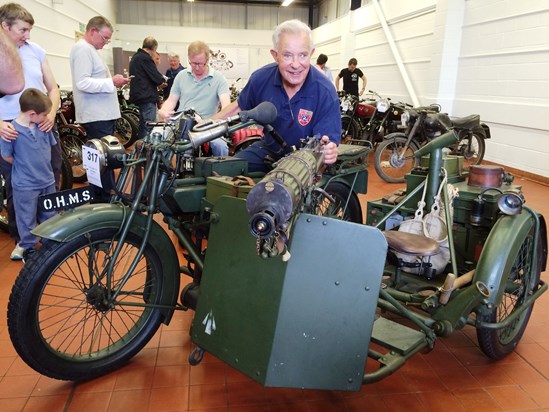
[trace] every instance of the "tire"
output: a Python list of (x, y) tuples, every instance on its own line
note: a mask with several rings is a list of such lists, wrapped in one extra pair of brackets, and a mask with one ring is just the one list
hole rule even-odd
[[(321, 191), (316, 191), (313, 195), (312, 205), (313, 209), (312, 213), (317, 215), (330, 217), (342, 220), (350, 221), (356, 223), (361, 223), (363, 222), (361, 205), (357, 195), (353, 192), (349, 186), (341, 182), (332, 182), (324, 189), (325, 193)], [(347, 207), (345, 208), (346, 203)]]
[[(521, 307), (524, 301), (539, 283), (542, 265), (543, 254), (541, 236), (538, 238), (537, 245), (533, 235), (533, 228), (525, 236), (516, 256), (507, 256), (506, 267), (510, 267), (510, 271), (504, 275), (507, 280), (502, 302), (488, 314), (480, 317), (481, 321), (494, 323), (503, 321), (515, 310)], [(501, 359), (513, 351), (522, 337), (531, 315), (533, 308), (533, 304), (519, 316), (517, 320), (507, 327), (501, 329), (477, 328), (477, 338), (481, 350), (489, 357), (495, 359)], [(531, 269), (530, 264), (535, 246), (537, 250), (538, 262), (535, 270)]]
[(82, 147), (87, 141), (85, 137), (80, 135), (70, 133), (68, 134), (62, 134), (60, 137), (65, 158), (67, 159), (72, 169), (73, 180), (77, 183), (85, 183), (87, 179), (86, 171), (83, 166), (82, 153)]
[(405, 175), (411, 171), (419, 163), (414, 156), (414, 152), (418, 149), (412, 140), (406, 150), (402, 159), (398, 159), (407, 141), (406, 135), (399, 133), (394, 135), (388, 135), (383, 142), (377, 146), (374, 156), (374, 163), (375, 169), (379, 176), (385, 181), (389, 183), (400, 183), (405, 182)]
[(357, 122), (351, 117), (347, 115), (343, 115), (341, 118), (342, 126), (342, 131), (340, 143), (343, 144), (351, 144), (353, 139), (355, 141), (358, 137), (359, 131), (359, 126)]
[[(163, 265), (161, 252), (149, 243), (131, 276), (122, 287), (116, 300), (110, 300), (106, 293), (113, 292), (122, 282), (122, 276), (141, 243), (141, 237), (135, 230), (130, 229), (117, 261), (114, 266), (111, 291), (107, 291), (106, 276), (100, 272), (109, 264), (107, 254), (117, 245), (118, 229), (99, 229), (64, 243), (47, 240), (37, 252), (28, 260), (13, 286), (8, 305), (8, 329), (14, 347), (23, 360), (39, 373), (52, 378), (77, 381), (93, 378), (116, 370), (141, 350), (153, 336), (163, 319), (159, 307), (150, 307), (161, 303)], [(150, 303), (149, 307), (139, 306), (145, 302)]]
[(485, 150), (485, 142), (483, 137), (476, 133), (471, 134), (471, 139), (469, 139), (467, 131), (460, 134), (460, 138), (456, 146), (452, 148), (452, 154), (464, 156), (464, 169), (468, 170), (471, 166), (480, 164), (484, 158)]
[(73, 174), (71, 166), (69, 160), (63, 155), (61, 167), (61, 169), (60, 190), (64, 190), (71, 189), (73, 186)]
[(4, 177), (0, 171), (0, 205), (1, 209), (0, 216), (0, 230), (5, 232), (9, 232), (8, 222), (7, 205), (5, 185)]
[(125, 148), (128, 148), (135, 143), (138, 138), (138, 130), (139, 122), (135, 123), (134, 115), (130, 115), (124, 112), (123, 111), (120, 118), (116, 120), (115, 125), (115, 132), (114, 134)]

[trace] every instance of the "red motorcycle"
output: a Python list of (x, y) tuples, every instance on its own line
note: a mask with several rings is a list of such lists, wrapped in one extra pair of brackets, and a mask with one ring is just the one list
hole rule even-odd
[(372, 117), (376, 111), (376, 100), (373, 98), (369, 98), (361, 101), (358, 97), (344, 92), (339, 92), (341, 116), (342, 128), (341, 143), (347, 144), (354, 140), (358, 139), (361, 130), (366, 127)]

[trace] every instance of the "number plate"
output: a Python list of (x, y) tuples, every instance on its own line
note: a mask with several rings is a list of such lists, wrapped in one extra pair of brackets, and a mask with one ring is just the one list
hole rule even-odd
[(377, 110), (382, 113), (386, 112), (388, 105), (386, 101), (378, 101), (377, 106)]
[(39, 197), (38, 207), (41, 212), (50, 212), (74, 208), (80, 205), (87, 203), (93, 199), (93, 191), (91, 186), (86, 186), (75, 189), (70, 189), (45, 195)]

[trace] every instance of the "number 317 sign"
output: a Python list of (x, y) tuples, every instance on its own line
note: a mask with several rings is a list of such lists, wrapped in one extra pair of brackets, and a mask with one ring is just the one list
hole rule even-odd
[(82, 146), (83, 166), (86, 170), (88, 182), (97, 186), (102, 187), (101, 181), (100, 170), (100, 154), (98, 150), (87, 146)]

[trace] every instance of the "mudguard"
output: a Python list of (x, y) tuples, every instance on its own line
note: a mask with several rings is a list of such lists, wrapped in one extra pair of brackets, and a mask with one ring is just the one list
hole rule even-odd
[(521, 214), (510, 216), (503, 216), (494, 225), (485, 243), (476, 268), (473, 280), (473, 285), (478, 281), (482, 282), (489, 288), (490, 295), (486, 300), (488, 304), (497, 305), (501, 302), (504, 291), (506, 279), (505, 274), (509, 273), (510, 266), (514, 263), (507, 257), (516, 255), (526, 236), (535, 223), (529, 212), (523, 210)]
[[(60, 242), (67, 242), (77, 237), (94, 230), (111, 228), (120, 229), (124, 220), (131, 210), (119, 204), (93, 204), (84, 205), (54, 216), (35, 228), (32, 233), (39, 237)], [(171, 318), (178, 297), (180, 282), (178, 257), (173, 244), (167, 233), (157, 222), (153, 221), (150, 234), (148, 240), (159, 254), (163, 265), (162, 298), (161, 304), (171, 307), (168, 309), (163, 309), (164, 323), (168, 324)], [(132, 224), (132, 230), (143, 235), (146, 227), (146, 216), (137, 213)]]

